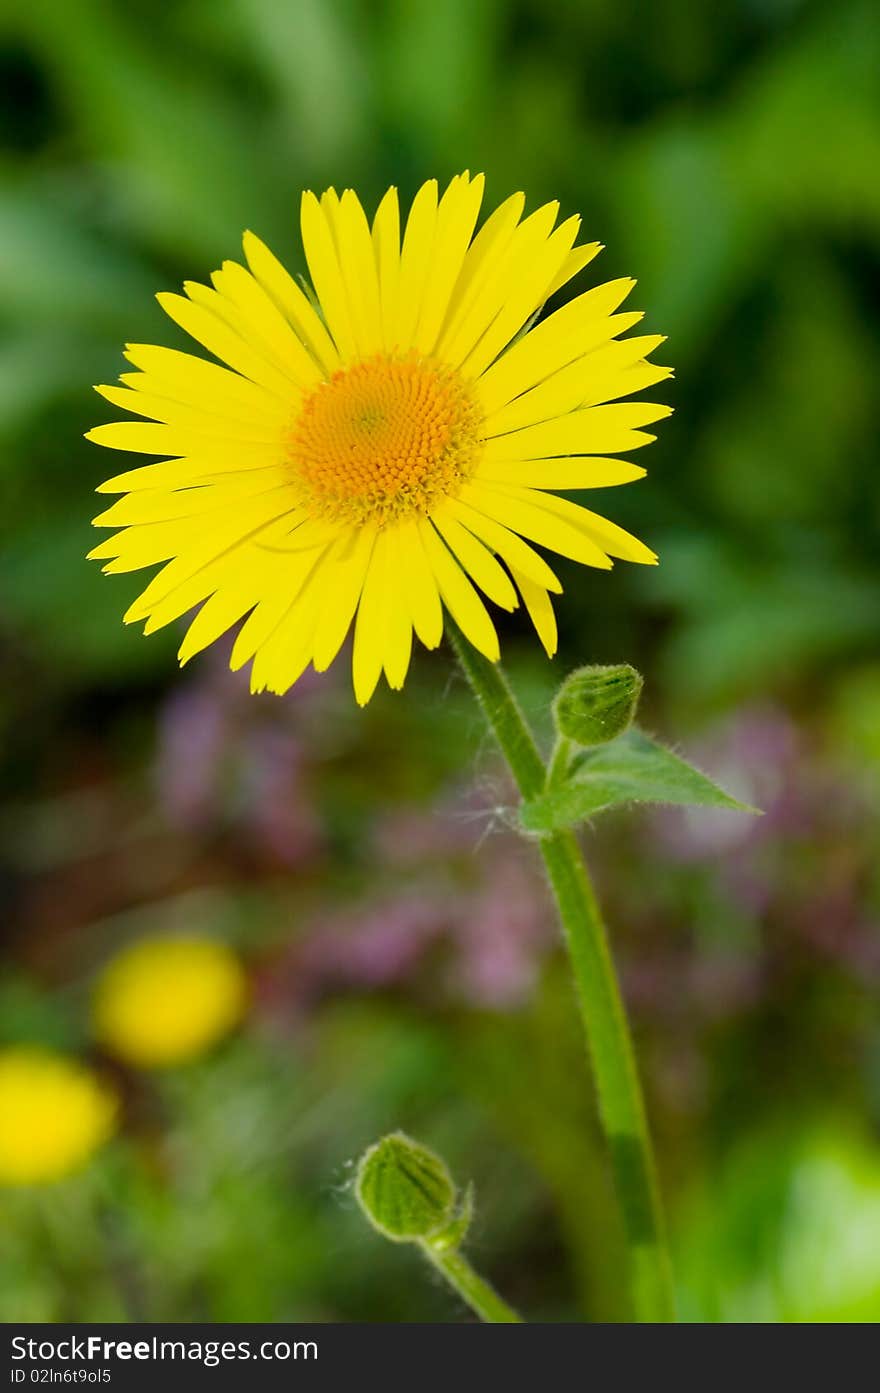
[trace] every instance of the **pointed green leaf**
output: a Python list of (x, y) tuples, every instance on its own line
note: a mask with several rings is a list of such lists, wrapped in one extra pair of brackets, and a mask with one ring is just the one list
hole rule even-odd
[(632, 729), (609, 744), (578, 753), (563, 781), (524, 804), (521, 809), (521, 821), (526, 830), (539, 833), (551, 832), (576, 825), (609, 808), (634, 803), (657, 803), (724, 808), (753, 812), (758, 811), (732, 797), (705, 775), (640, 730)]

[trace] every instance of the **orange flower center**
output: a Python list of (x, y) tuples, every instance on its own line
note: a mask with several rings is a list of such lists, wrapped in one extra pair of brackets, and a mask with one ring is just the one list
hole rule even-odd
[(337, 372), (305, 397), (288, 439), (288, 455), (303, 502), (321, 516), (340, 521), (386, 523), (414, 510), (425, 514), (442, 498), (455, 493), (473, 472), (479, 439), (479, 413), (459, 373), (413, 353), (403, 358), (381, 354)]

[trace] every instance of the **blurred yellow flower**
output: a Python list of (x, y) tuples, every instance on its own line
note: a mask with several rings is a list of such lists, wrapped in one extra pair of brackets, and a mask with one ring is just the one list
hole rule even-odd
[(242, 1017), (247, 999), (247, 981), (240, 962), (228, 947), (212, 939), (195, 937), (159, 937), (142, 940), (123, 950), (107, 965), (98, 982), (94, 1000), (95, 1035), (110, 1052), (132, 1065), (149, 1068), (175, 1065), (197, 1057), (230, 1031)]
[(36, 1046), (14, 1046), (0, 1050), (0, 1185), (23, 1185), (49, 1182), (62, 1178), (82, 1164), (113, 1132), (118, 1103), (112, 1091), (89, 1069), (74, 1060)]
[(495, 626), (478, 591), (506, 611), (523, 602), (549, 656), (556, 651), (556, 627), (550, 596), (563, 586), (533, 544), (593, 567), (610, 569), (613, 557), (653, 564), (655, 553), (621, 528), (555, 492), (617, 486), (645, 475), (642, 468), (613, 457), (655, 439), (642, 428), (670, 414), (668, 406), (620, 400), (667, 378), (671, 370), (646, 361), (663, 337), (620, 338), (643, 316), (617, 312), (635, 283), (624, 278), (588, 290), (531, 328), (542, 306), (602, 250), (597, 242), (577, 246), (578, 216), (556, 225), (560, 205), (553, 201), (523, 218), (525, 196), (517, 192), (489, 215), (475, 235), (485, 181), (464, 173), (440, 195), (436, 179), (418, 190), (402, 232), (397, 189), (387, 191), (370, 226), (354, 191), (303, 194), (301, 232), (314, 292), (303, 289), (253, 233), (244, 233), (245, 266), (227, 260), (210, 287), (187, 281), (184, 295), (158, 295), (166, 312), (219, 363), (158, 346), (128, 345), (125, 355), (137, 370), (98, 390), (108, 401), (146, 419), (98, 426), (88, 438), (110, 448), (166, 457), (108, 480), (99, 491), (125, 495), (93, 521), (118, 530), (89, 553), (114, 573), (165, 563), (124, 617), (154, 631), (201, 605), (179, 649), (182, 663), (244, 619), (230, 658), (234, 670), (253, 659), (251, 689), (284, 693), (311, 663), (317, 672), (329, 667), (353, 625), (353, 688), (360, 704), (369, 700), (383, 671), (392, 689), (406, 680), (414, 633), (428, 649), (440, 644), (445, 608), (474, 646), (494, 662), (500, 654)]

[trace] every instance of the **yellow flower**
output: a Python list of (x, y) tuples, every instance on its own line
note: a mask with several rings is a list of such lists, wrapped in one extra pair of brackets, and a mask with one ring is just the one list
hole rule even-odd
[(36, 1046), (14, 1046), (0, 1050), (0, 1184), (21, 1185), (50, 1182), (62, 1178), (80, 1166), (113, 1132), (118, 1104), (114, 1095), (92, 1071), (73, 1060)]
[(598, 254), (599, 243), (575, 246), (581, 219), (558, 221), (555, 201), (523, 218), (525, 196), (516, 193), (488, 216), (475, 236), (484, 178), (456, 176), (440, 198), (435, 179), (419, 189), (401, 235), (397, 191), (386, 193), (370, 226), (354, 192), (302, 196), (302, 236), (313, 288), (302, 289), (256, 236), (244, 234), (245, 267), (229, 260), (212, 276), (213, 288), (187, 282), (186, 294), (157, 297), (171, 318), (225, 366), (166, 348), (129, 344), (125, 356), (139, 370), (97, 390), (113, 403), (148, 419), (99, 426), (88, 437), (103, 446), (167, 457), (110, 479), (99, 491), (126, 495), (94, 520), (119, 530), (89, 553), (114, 573), (165, 563), (124, 617), (151, 632), (202, 604), (179, 650), (182, 663), (244, 619), (230, 658), (234, 670), (253, 659), (251, 689), (284, 693), (309, 665), (325, 671), (354, 626), (353, 685), (359, 703), (368, 702), (383, 669), (392, 688), (403, 686), (415, 633), (429, 649), (442, 640), (444, 606), (473, 645), (493, 661), (500, 655), (496, 630), (479, 592), (507, 611), (523, 600), (548, 655), (556, 652), (555, 620), (549, 596), (563, 587), (531, 543), (591, 566), (610, 569), (612, 557), (653, 564), (655, 554), (618, 526), (555, 493), (631, 482), (646, 471), (614, 457), (654, 439), (642, 429), (670, 413), (666, 406), (619, 401), (671, 375), (646, 360), (662, 336), (620, 338), (642, 315), (617, 312), (635, 282), (623, 278), (586, 291), (534, 327), (528, 327), (545, 302)]
[(247, 981), (237, 957), (224, 945), (211, 939), (194, 937), (160, 937), (141, 940), (121, 952), (108, 964), (98, 982), (94, 1002), (95, 1033), (107, 1049), (121, 1059), (138, 1067), (163, 1067), (185, 1062), (201, 1054), (231, 1030), (241, 1019), (247, 1000)]

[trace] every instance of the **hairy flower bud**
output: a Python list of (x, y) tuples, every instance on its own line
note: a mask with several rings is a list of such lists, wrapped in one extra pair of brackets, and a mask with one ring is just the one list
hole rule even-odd
[(633, 721), (643, 685), (643, 678), (632, 666), (625, 664), (614, 666), (586, 666), (575, 671), (562, 683), (554, 702), (554, 717), (560, 735), (586, 747), (607, 743), (624, 733)]
[(433, 1152), (399, 1131), (383, 1138), (364, 1153), (358, 1165), (355, 1186), (356, 1197), (369, 1222), (390, 1240), (405, 1242), (428, 1238), (445, 1228), (453, 1218), (456, 1196), (455, 1186), (444, 1162)]

